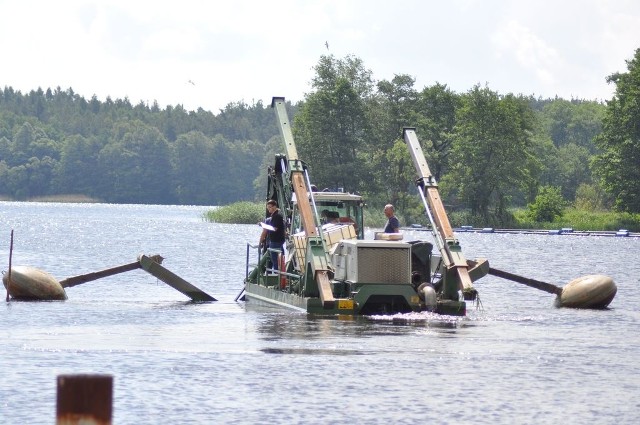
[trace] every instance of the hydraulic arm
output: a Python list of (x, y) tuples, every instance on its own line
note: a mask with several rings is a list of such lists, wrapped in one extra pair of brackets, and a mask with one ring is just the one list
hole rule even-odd
[[(288, 168), (292, 187), (297, 199), (302, 225), (307, 241), (306, 261), (312, 272), (318, 287), (319, 294), (323, 307), (332, 308), (335, 301), (331, 288), (329, 277), (329, 260), (323, 246), (323, 242), (317, 230), (316, 216), (313, 211), (309, 199), (309, 190), (307, 186), (307, 181), (302, 163), (298, 156), (285, 106), (285, 98), (275, 96), (272, 100), (272, 106), (275, 110), (280, 125), (279, 129), (285, 145)], [(301, 265), (303, 271), (305, 266)]]
[(438, 191), (437, 183), (429, 168), (425, 157), (416, 135), (415, 128), (406, 127), (403, 132), (404, 139), (409, 149), (417, 172), (419, 176), (416, 183), (427, 214), (435, 241), (447, 270), (445, 277), (444, 297), (448, 299), (458, 299), (458, 289), (466, 296), (472, 298), (476, 292), (472, 285), (472, 281), (469, 275), (469, 267), (461, 251), (461, 246), (455, 237)]

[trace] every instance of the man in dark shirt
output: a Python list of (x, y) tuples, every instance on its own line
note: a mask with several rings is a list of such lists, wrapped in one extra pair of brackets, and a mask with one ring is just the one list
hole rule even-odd
[(275, 200), (269, 200), (266, 206), (267, 210), (271, 215), (271, 220), (270, 225), (275, 228), (273, 231), (269, 231), (269, 247), (273, 250), (271, 251), (272, 269), (279, 269), (278, 254), (277, 250), (284, 255), (285, 229), (284, 219)]
[(384, 214), (388, 219), (384, 229), (384, 233), (399, 233), (400, 227), (399, 220), (395, 217), (394, 212), (394, 208), (392, 204), (387, 204), (384, 208)]

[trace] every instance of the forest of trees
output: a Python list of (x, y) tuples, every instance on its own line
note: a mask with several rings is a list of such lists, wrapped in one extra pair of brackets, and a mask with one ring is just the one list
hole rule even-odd
[(255, 197), (254, 181), (265, 154), (265, 145), (278, 132), (272, 111), (260, 103), (249, 106), (243, 103), (230, 104), (217, 115), (201, 109), (187, 112), (181, 106), (161, 108), (156, 104), (150, 106), (142, 103), (134, 106), (127, 99), (101, 102), (94, 97), (88, 101), (71, 90), (36, 90), (24, 95), (6, 86), (0, 93), (0, 194), (19, 200), (58, 194), (79, 194), (106, 202), (121, 203), (187, 204), (218, 205)]
[[(640, 48), (628, 63), (628, 72), (606, 77), (617, 92), (607, 104), (583, 99), (544, 99), (531, 96), (498, 93), (485, 86), (476, 85), (464, 93), (455, 93), (442, 83), (416, 89), (414, 77), (398, 74), (390, 81), (373, 79), (373, 74), (358, 57), (321, 56), (315, 68), (310, 91), (297, 105), (287, 104), (300, 157), (307, 161), (313, 182), (319, 187), (342, 188), (364, 194), (372, 206), (392, 202), (402, 209), (420, 208), (413, 183), (413, 164), (401, 138), (403, 126), (415, 127), (447, 205), (481, 217), (503, 217), (510, 208), (528, 205), (543, 188), (557, 188), (566, 201), (587, 209), (615, 209), (640, 213)], [(273, 154), (284, 151), (271, 105), (231, 103), (217, 114), (204, 110), (186, 111), (181, 106), (133, 105), (126, 99), (99, 101), (95, 96), (88, 100), (68, 89), (37, 89), (25, 94), (6, 86), (0, 92), (0, 196), (18, 200), (60, 194), (81, 194), (104, 202), (131, 203), (222, 205), (243, 200), (259, 200), (264, 196), (266, 166), (273, 162)]]

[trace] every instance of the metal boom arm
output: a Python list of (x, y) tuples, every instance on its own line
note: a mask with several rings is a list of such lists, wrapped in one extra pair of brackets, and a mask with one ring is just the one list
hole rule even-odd
[(307, 261), (311, 263), (322, 303), (327, 307), (332, 307), (335, 302), (328, 277), (328, 259), (322, 245), (322, 240), (318, 234), (315, 218), (309, 200), (309, 193), (307, 189), (303, 167), (297, 152), (285, 106), (285, 98), (275, 96), (272, 100), (272, 108), (275, 108), (276, 114), (280, 124), (279, 129), (285, 145), (293, 189), (298, 203), (302, 224), (307, 240)]
[[(408, 147), (419, 177), (416, 183), (429, 219), (436, 244), (442, 256), (444, 263), (448, 270), (454, 270), (457, 277), (458, 287), (463, 293), (474, 292), (471, 279), (469, 275), (467, 262), (462, 254), (460, 245), (455, 237), (437, 188), (437, 183), (429, 168), (425, 157), (416, 135), (415, 128), (406, 127), (403, 132), (404, 139)], [(458, 294), (448, 293), (445, 287), (445, 295), (450, 298)]]

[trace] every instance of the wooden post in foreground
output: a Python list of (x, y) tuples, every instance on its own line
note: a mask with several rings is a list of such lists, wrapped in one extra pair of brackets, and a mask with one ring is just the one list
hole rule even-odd
[(57, 380), (57, 402), (56, 425), (76, 425), (80, 424), (95, 425), (112, 425), (113, 377), (109, 375), (58, 375)]

